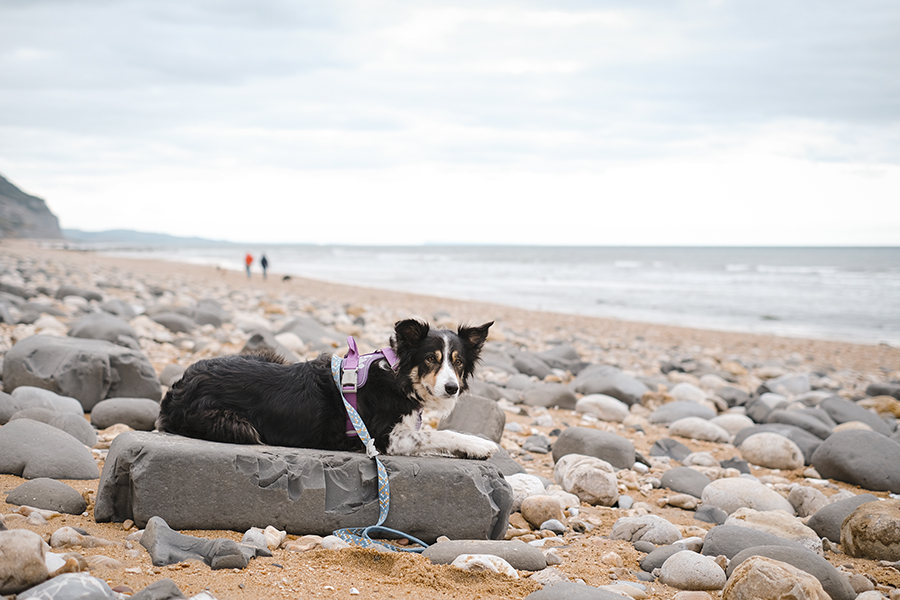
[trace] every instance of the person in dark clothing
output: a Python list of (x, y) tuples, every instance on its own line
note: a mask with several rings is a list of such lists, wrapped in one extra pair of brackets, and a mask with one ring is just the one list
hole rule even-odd
[(263, 274), (263, 278), (266, 279), (266, 273), (268, 265), (268, 261), (265, 255), (262, 255), (260, 263), (262, 268)]

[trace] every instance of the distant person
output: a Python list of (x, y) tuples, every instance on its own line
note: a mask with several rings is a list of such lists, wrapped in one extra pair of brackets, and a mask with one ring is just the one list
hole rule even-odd
[(262, 268), (263, 274), (263, 278), (266, 279), (266, 273), (268, 265), (268, 261), (265, 255), (263, 253), (260, 263)]
[(245, 258), (246, 267), (246, 271), (248, 279), (250, 278), (251, 274), (251, 266), (253, 262), (253, 258), (251, 254), (249, 253), (248, 252)]

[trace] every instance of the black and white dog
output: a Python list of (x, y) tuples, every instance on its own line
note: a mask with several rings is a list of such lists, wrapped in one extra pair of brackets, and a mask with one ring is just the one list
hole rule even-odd
[[(273, 354), (231, 356), (200, 361), (190, 366), (162, 399), (157, 430), (219, 442), (274, 445), (331, 450), (360, 450), (364, 447), (358, 437), (347, 436), (347, 414), (331, 368), (328, 354), (308, 362), (288, 364)], [(445, 416), (452, 411), (461, 392), (465, 391), (493, 322), (476, 327), (460, 326), (457, 331), (435, 329), (416, 319), (397, 321), (390, 345), (399, 361), (394, 371), (384, 357), (371, 365), (366, 384), (358, 389), (357, 409), (380, 453), (415, 456), (447, 456), (486, 460), (499, 448), (493, 441), (452, 431), (420, 429), (422, 411), (435, 411)]]

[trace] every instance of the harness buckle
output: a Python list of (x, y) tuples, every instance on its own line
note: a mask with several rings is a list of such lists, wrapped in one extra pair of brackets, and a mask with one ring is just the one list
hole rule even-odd
[(345, 391), (356, 392), (358, 389), (358, 373), (356, 369), (345, 369), (342, 374), (341, 381), (342, 387)]

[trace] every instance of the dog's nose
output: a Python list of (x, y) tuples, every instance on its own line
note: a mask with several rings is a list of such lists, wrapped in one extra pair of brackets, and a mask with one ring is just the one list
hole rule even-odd
[(458, 392), (459, 388), (458, 384), (451, 382), (449, 382), (444, 385), (445, 393), (449, 396), (455, 395)]

